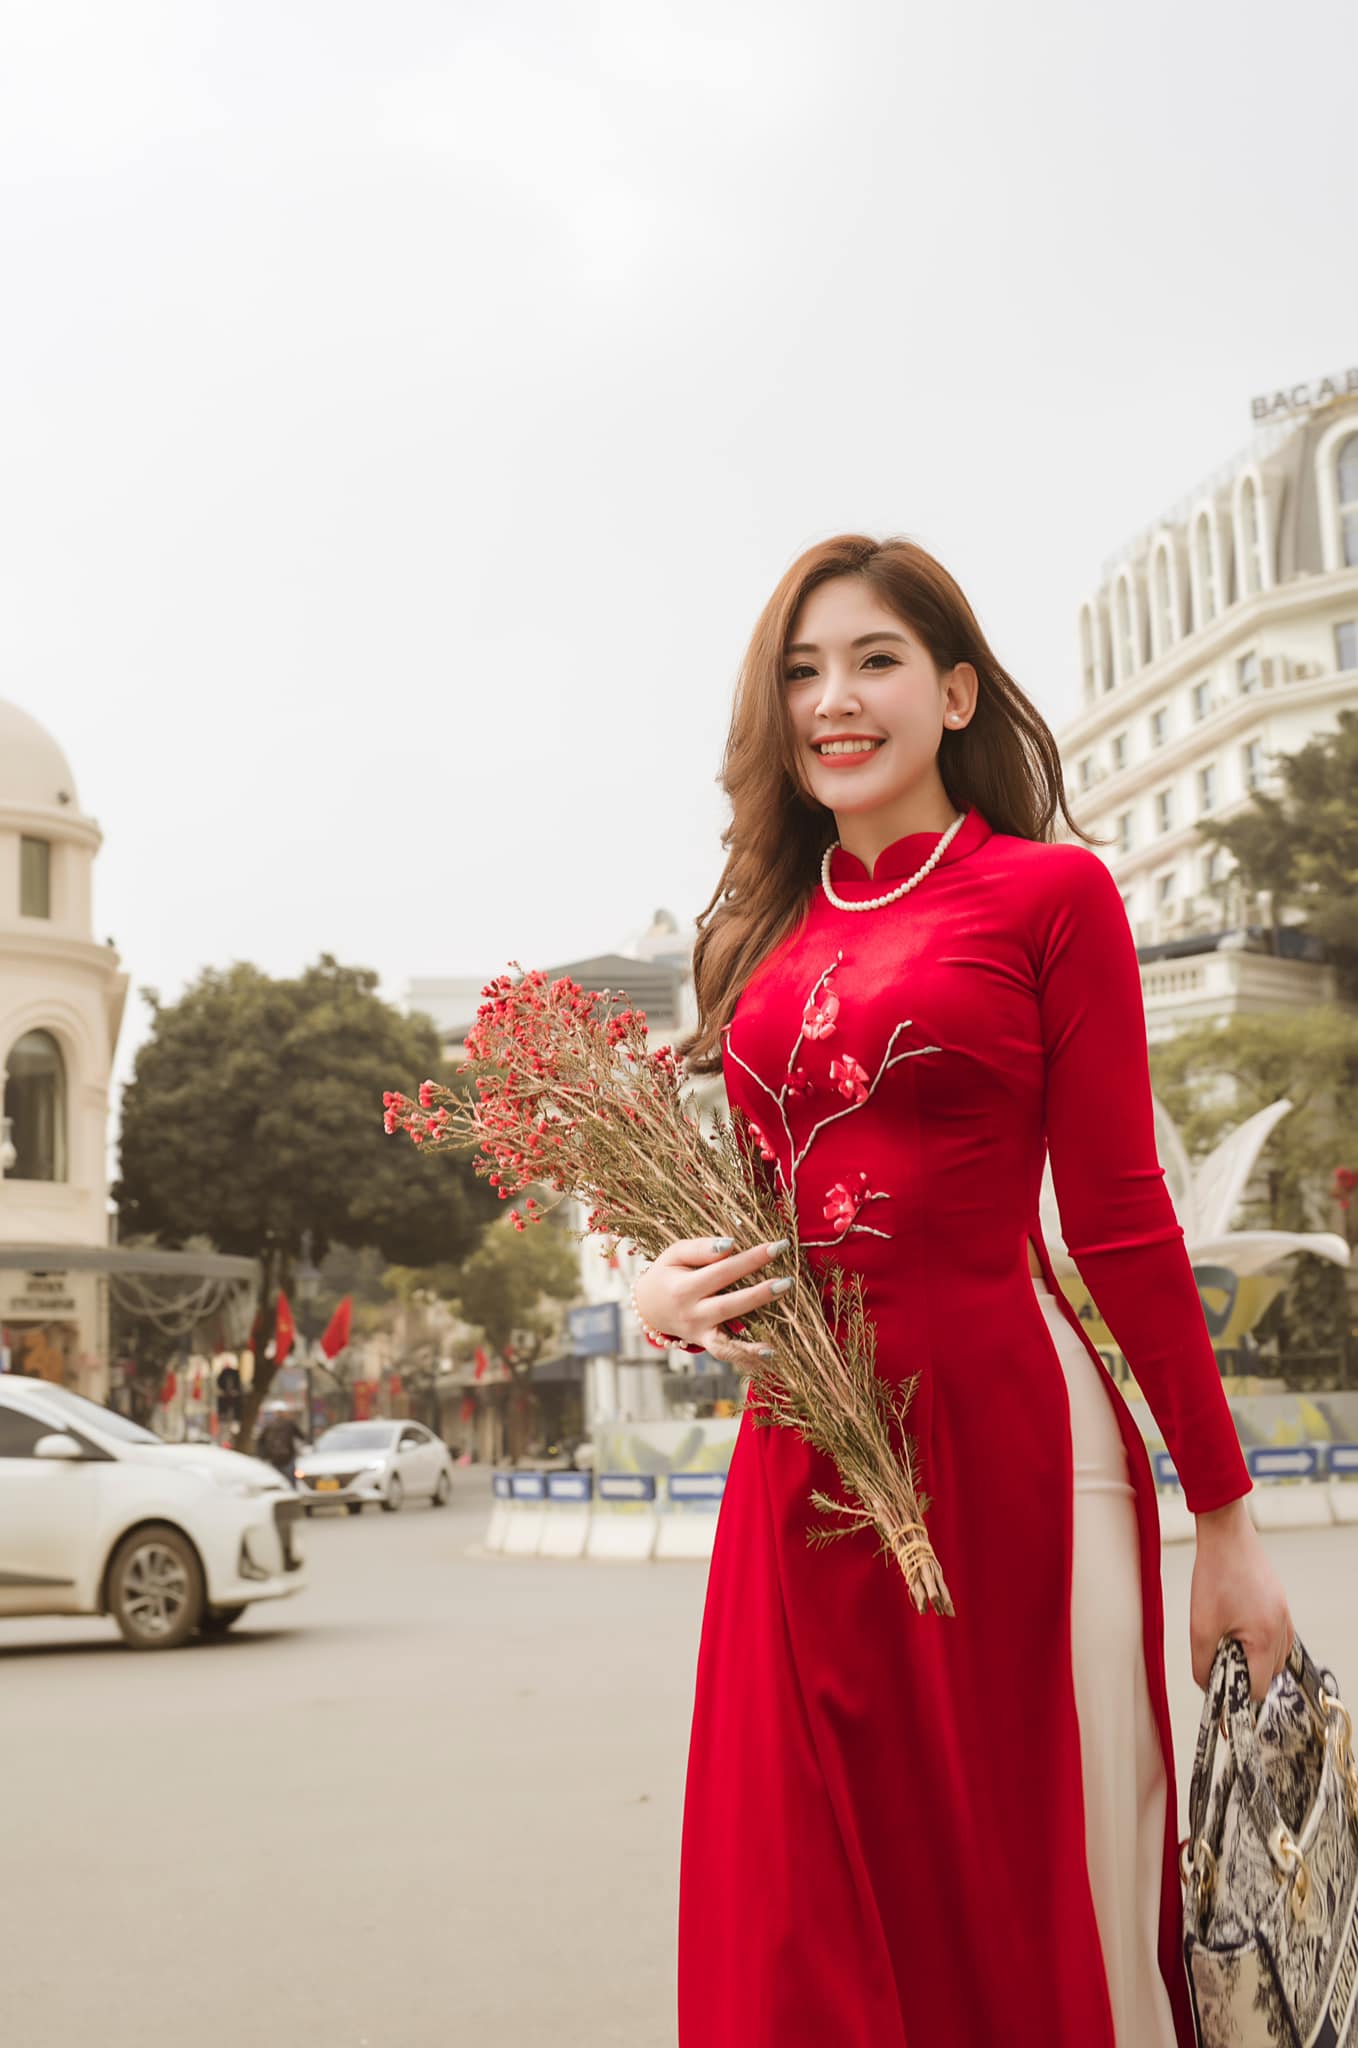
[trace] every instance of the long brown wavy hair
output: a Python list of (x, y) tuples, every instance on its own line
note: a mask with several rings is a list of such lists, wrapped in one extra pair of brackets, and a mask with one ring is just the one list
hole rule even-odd
[(995, 831), (1035, 840), (1051, 840), (1058, 807), (1074, 834), (1098, 844), (1074, 822), (1068, 807), (1057, 743), (1047, 723), (992, 653), (965, 595), (947, 570), (925, 550), (907, 539), (842, 535), (808, 549), (785, 572), (758, 620), (740, 669), (719, 779), (731, 803), (731, 820), (720, 840), (728, 856), (715, 892), (698, 919), (693, 965), (699, 1024), (674, 1050), (694, 1075), (721, 1072), (721, 1032), (730, 1021), (740, 993), (759, 964), (801, 918), (817, 880), (824, 850), (836, 837), (835, 816), (809, 790), (788, 714), (784, 678), (786, 642), (801, 605), (814, 589), (835, 576), (860, 575), (884, 605), (920, 637), (940, 671), (970, 662), (980, 677), (977, 705), (967, 726), (943, 732), (937, 763), (946, 794), (959, 810), (976, 806)]

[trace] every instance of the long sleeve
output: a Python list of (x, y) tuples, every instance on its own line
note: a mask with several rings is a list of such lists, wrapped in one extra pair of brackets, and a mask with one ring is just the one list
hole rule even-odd
[(1221, 1381), (1184, 1239), (1156, 1152), (1143, 999), (1134, 943), (1115, 879), (1094, 851), (1075, 845), (1052, 851), (1062, 866), (1041, 933), (1038, 983), (1046, 1064), (1045, 1133), (1066, 1246), (1148, 1401), (1175, 1462), (1190, 1510), (1207, 1512), (1249, 1492), (1251, 1484)]

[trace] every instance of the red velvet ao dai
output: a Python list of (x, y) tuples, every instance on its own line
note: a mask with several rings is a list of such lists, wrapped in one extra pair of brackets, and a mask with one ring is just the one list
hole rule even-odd
[[(897, 903), (859, 915), (835, 908), (817, 884), (802, 919), (743, 990), (723, 1048), (727, 1095), (763, 1135), (767, 1170), (792, 1188), (807, 1259), (823, 1274), (830, 1260), (862, 1275), (884, 1375), (921, 1375), (912, 1413), (930, 1532), (958, 1611), (954, 1619), (916, 1615), (902, 1578), (865, 1535), (811, 1549), (812, 1489), (839, 1490), (834, 1468), (791, 1431), (742, 1420), (716, 1532), (698, 1665), (680, 1868), (680, 2048), (939, 2048), (1030, 2042), (1049, 2048), (1115, 2048), (1085, 1857), (1080, 1748), (1071, 1667), (1072, 1448), (1066, 1382), (1028, 1272), (1028, 1239), (1114, 1403), (1137, 1499), (1146, 1672), (1168, 1780), (1158, 1956), (1183, 2048), (1194, 2039), (1180, 1957), (1174, 1775), (1163, 1666), (1158, 1516), (1150, 1464), (1136, 1424), (1056, 1282), (1037, 1219), (1047, 1150), (1067, 1246), (1154, 1411), (1195, 1512), (1250, 1490), (1185, 1248), (1155, 1150), (1139, 970), (1124, 907), (1108, 867), (1083, 844), (1038, 844), (998, 832), (973, 808), (934, 872)], [(884, 850), (873, 874), (842, 848), (832, 858), (836, 893), (863, 902), (913, 873), (940, 841), (933, 832), (908, 834)]]

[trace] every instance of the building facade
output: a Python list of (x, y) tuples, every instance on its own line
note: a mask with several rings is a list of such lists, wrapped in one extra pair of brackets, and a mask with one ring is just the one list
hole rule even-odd
[(1262, 424), (1251, 447), (1113, 559), (1079, 613), (1080, 710), (1058, 735), (1073, 813), (1095, 835), (1120, 885), (1141, 957), (1150, 1033), (1159, 1037), (1190, 1018), (1307, 1005), (1334, 998), (1333, 974), (1300, 931), (1272, 940), (1270, 908), (1244, 898), (1224, 851), (1202, 844), (1198, 824), (1244, 810), (1255, 791), (1278, 788), (1277, 761), (1337, 724), (1339, 710), (1358, 706), (1358, 374), (1358, 370), (1254, 404)]
[(0, 703), (0, 1071), (3, 1075), (3, 1126), (0, 1130), (0, 1247), (47, 1247), (42, 1266), (0, 1266), (0, 1320), (5, 1366), (54, 1378), (101, 1396), (104, 1389), (104, 1290), (97, 1272), (62, 1263), (61, 1248), (106, 1247), (109, 1239), (106, 1151), (111, 1072), (128, 987), (116, 950), (93, 937), (92, 872), (102, 837), (97, 823), (81, 811), (71, 770), (61, 748), (36, 720), (13, 704)]

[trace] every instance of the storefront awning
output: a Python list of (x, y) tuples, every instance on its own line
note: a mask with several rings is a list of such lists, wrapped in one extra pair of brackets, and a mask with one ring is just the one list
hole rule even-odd
[(260, 1273), (257, 1259), (225, 1254), (145, 1248), (59, 1244), (0, 1244), (0, 1269), (34, 1272), (87, 1272), (257, 1283)]
[(585, 1358), (563, 1354), (555, 1358), (534, 1363), (531, 1368), (531, 1380), (535, 1383), (583, 1383), (584, 1378)]

